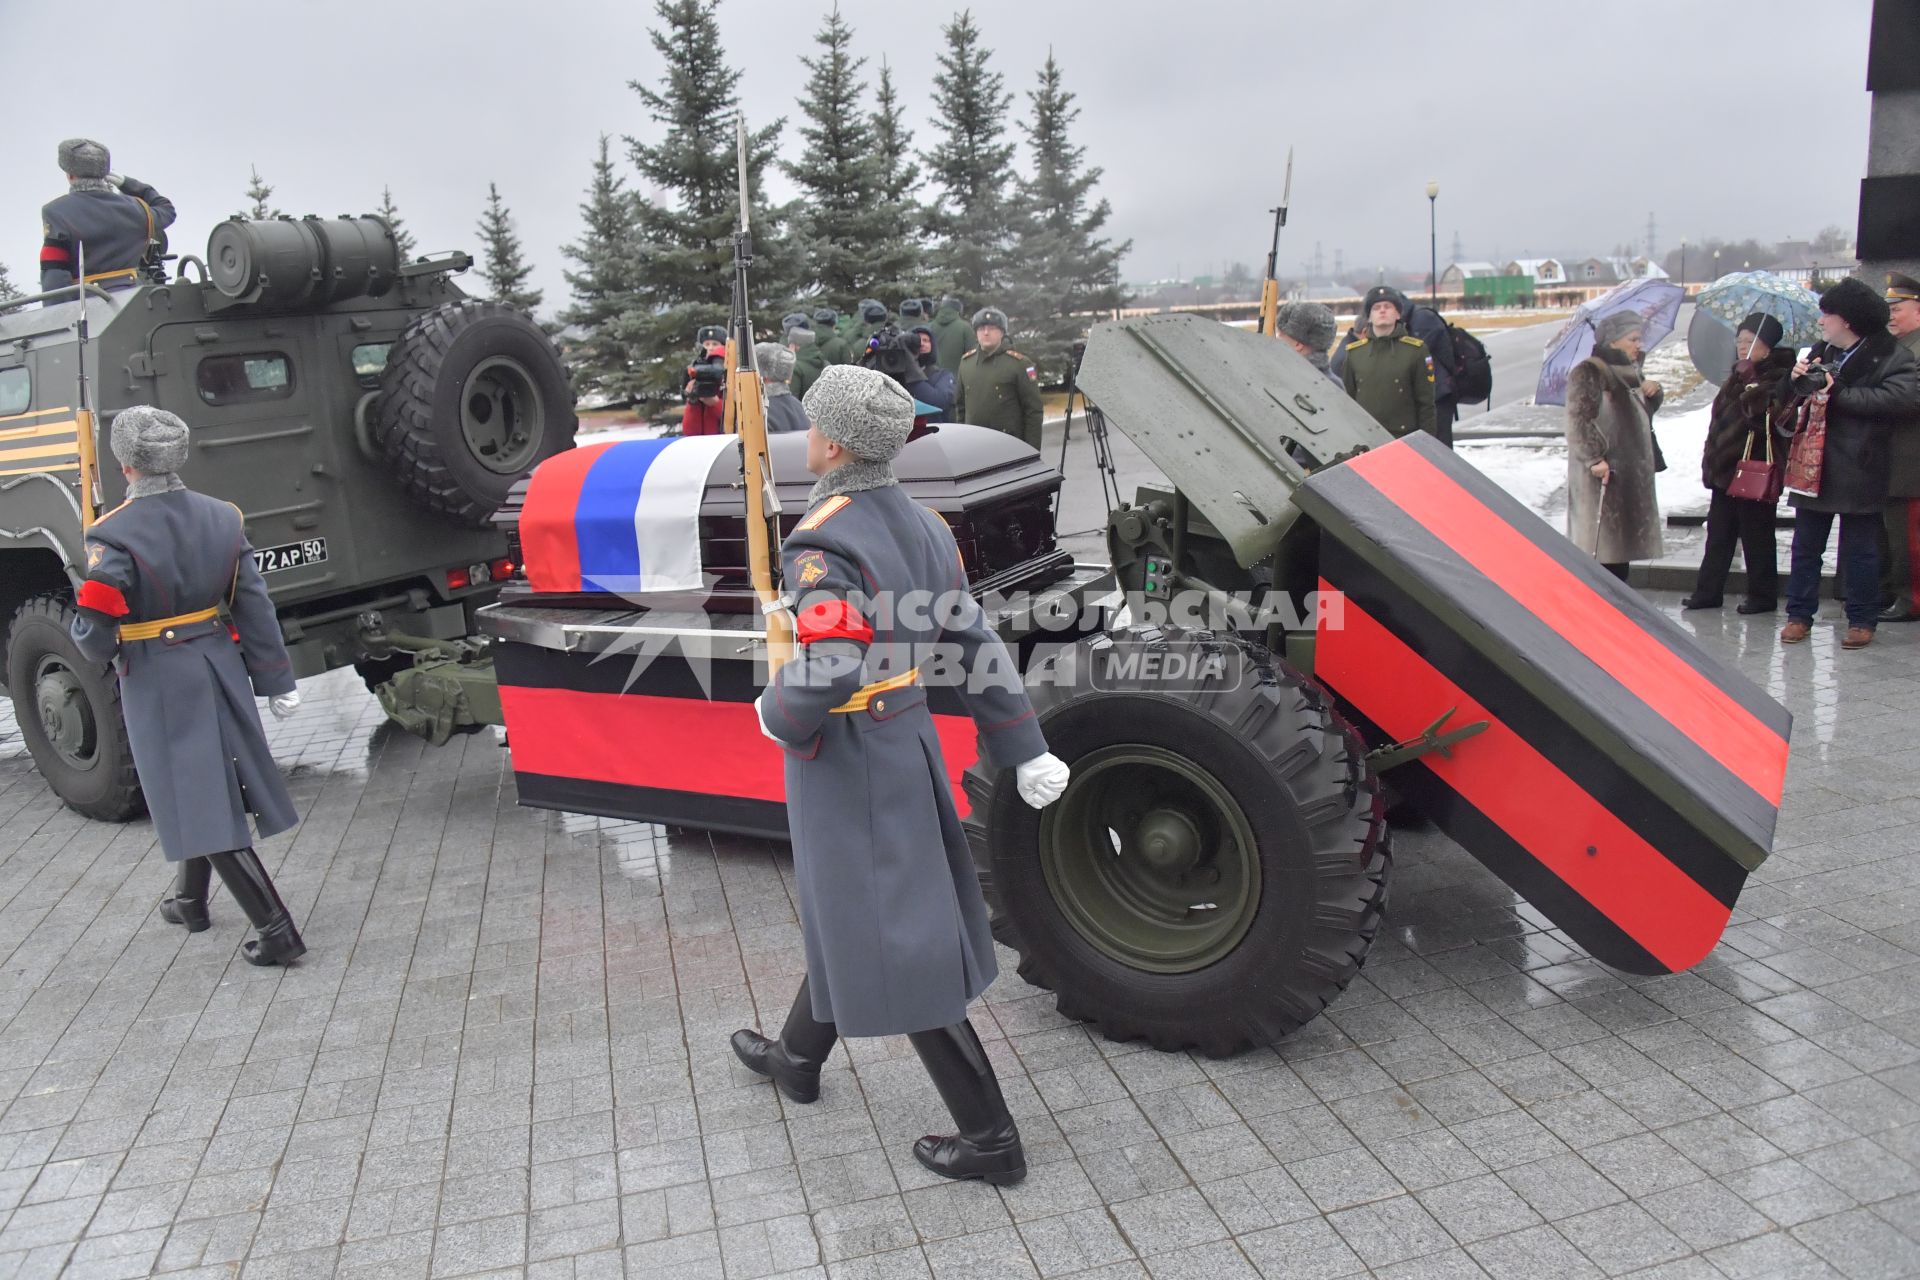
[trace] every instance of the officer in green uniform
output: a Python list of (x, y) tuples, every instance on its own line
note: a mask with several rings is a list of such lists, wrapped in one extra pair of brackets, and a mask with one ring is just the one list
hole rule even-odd
[(839, 332), (840, 316), (833, 308), (821, 307), (814, 312), (813, 317), (816, 340), (825, 364), (846, 364), (852, 362), (852, 355), (847, 342)]
[(1008, 319), (999, 309), (988, 307), (977, 312), (971, 320), (979, 346), (962, 357), (956, 372), (957, 395), (954, 413), (955, 421), (990, 427), (1020, 438), (1037, 450), (1041, 443), (1044, 411), (1037, 380), (1037, 369), (1028, 357), (1005, 346)]
[(1369, 330), (1345, 347), (1342, 380), (1349, 395), (1397, 438), (1419, 429), (1437, 435), (1435, 400), (1435, 371), (1427, 345), (1408, 333), (1392, 290), (1380, 285), (1367, 293), (1364, 308)]

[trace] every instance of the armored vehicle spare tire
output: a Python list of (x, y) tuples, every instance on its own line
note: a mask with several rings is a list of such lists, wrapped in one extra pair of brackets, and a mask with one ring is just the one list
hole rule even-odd
[(390, 352), (382, 378), (374, 426), (375, 440), (409, 494), (429, 509), (469, 525), (482, 526), (505, 501), (512, 486), (544, 459), (572, 445), (577, 425), (570, 378), (552, 341), (526, 313), (496, 302), (470, 300), (440, 306), (410, 322)]
[(146, 811), (122, 716), (119, 685), (109, 665), (83, 658), (68, 631), (77, 613), (70, 600), (50, 594), (33, 597), (18, 607), (8, 628), (5, 658), (8, 687), (21, 737), (50, 789), (72, 809), (91, 819), (125, 822)]
[(1214, 1056), (1274, 1041), (1316, 1016), (1357, 974), (1382, 920), (1391, 858), (1379, 784), (1365, 763), (1362, 743), (1317, 687), (1255, 646), (1225, 634), (1140, 627), (1086, 639), (1047, 658), (1028, 679), (1050, 749), (1073, 767), (1073, 777), (1062, 799), (1038, 813), (1021, 802), (1009, 772), (974, 765), (965, 781), (973, 809), (965, 824), (1000, 941), (1020, 952), (1022, 977), (1055, 992), (1060, 1013), (1097, 1023), (1111, 1040), (1144, 1037), (1161, 1050), (1195, 1047)]

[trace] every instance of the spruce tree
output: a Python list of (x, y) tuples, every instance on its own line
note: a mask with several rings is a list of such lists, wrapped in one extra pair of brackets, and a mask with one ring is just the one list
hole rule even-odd
[(912, 133), (904, 124), (904, 113), (899, 103), (889, 66), (883, 57), (876, 92), (877, 106), (872, 118), (872, 129), (883, 172), (883, 192), (887, 200), (897, 206), (914, 206), (914, 191), (921, 171), (911, 154)]
[(395, 240), (399, 261), (404, 264), (413, 260), (417, 243), (414, 236), (407, 230), (394, 202), (390, 187), (383, 185), (381, 204), (376, 213), (387, 222)]
[(250, 203), (248, 210), (242, 215), (256, 220), (283, 217), (284, 213), (270, 204), (270, 200), (275, 188), (265, 182), (258, 173), (256, 168), (250, 164), (250, 181), (245, 193)]
[(1065, 377), (1071, 343), (1084, 335), (1092, 313), (1110, 312), (1125, 301), (1118, 266), (1132, 242), (1113, 243), (1099, 234), (1112, 215), (1108, 201), (1092, 197), (1103, 170), (1085, 167), (1085, 149), (1072, 143), (1069, 130), (1079, 114), (1072, 94), (1064, 89), (1060, 69), (1050, 50), (1036, 89), (1028, 93), (1032, 117), (1021, 125), (1033, 161), (1032, 172), (1019, 183), (1020, 235), (1016, 256), (1021, 269), (1006, 306), (1023, 350), (1055, 378)]
[[(731, 311), (733, 238), (739, 219), (735, 134), (740, 73), (726, 64), (714, 10), (717, 0), (654, 0), (660, 25), (650, 32), (651, 42), (665, 64), (658, 86), (629, 81), (658, 129), (652, 141), (627, 136), (629, 157), (643, 184), (659, 191), (658, 199), (636, 198), (634, 210), (646, 265), (618, 329), (633, 346), (644, 391), (678, 394), (698, 326), (726, 323)], [(749, 133), (747, 150), (754, 260), (750, 305), (759, 328), (774, 328), (799, 272), (780, 233), (783, 211), (767, 206), (762, 178), (774, 158), (783, 118)]]
[(10, 300), (22, 296), (21, 292), (11, 279), (9, 270), (4, 262), (0, 262), (0, 301)]
[(1006, 280), (1010, 234), (1007, 189), (1013, 145), (1005, 140), (1005, 117), (1013, 96), (1004, 89), (1004, 77), (988, 68), (990, 52), (980, 45), (980, 30), (964, 10), (942, 29), (947, 46), (938, 59), (941, 70), (935, 89), (936, 127), (943, 133), (937, 146), (919, 154), (931, 177), (944, 191), (944, 197), (929, 210), (928, 224), (936, 239), (932, 263), (967, 298), (981, 304), (994, 300)]
[(561, 247), (563, 255), (578, 265), (578, 270), (564, 272), (574, 300), (557, 318), (562, 324), (579, 330), (568, 351), (584, 387), (618, 399), (632, 395), (640, 386), (634, 349), (621, 330), (621, 318), (628, 309), (639, 264), (633, 198), (610, 157), (610, 137), (602, 134), (585, 201), (579, 206), (584, 226), (577, 243)]
[(858, 77), (865, 60), (850, 55), (852, 33), (835, 4), (815, 36), (821, 53), (801, 59), (810, 74), (807, 93), (799, 103), (803, 114), (801, 159), (782, 166), (802, 191), (793, 234), (812, 285), (829, 305), (847, 312), (862, 298), (884, 294), (897, 297), (917, 271), (917, 251), (885, 188), (887, 175), (874, 121), (860, 109), (867, 85)]
[(493, 299), (532, 314), (543, 301), (543, 291), (527, 287), (532, 269), (523, 259), (520, 239), (514, 229), (510, 212), (504, 204), (495, 184), (490, 183), (488, 203), (477, 228), (483, 251), (482, 276), (488, 281)]

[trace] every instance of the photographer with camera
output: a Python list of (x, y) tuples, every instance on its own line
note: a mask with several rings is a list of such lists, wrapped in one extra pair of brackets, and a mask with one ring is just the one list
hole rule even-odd
[(723, 430), (725, 407), (724, 402), (727, 376), (726, 361), (726, 332), (722, 326), (709, 325), (700, 327), (696, 336), (698, 350), (694, 360), (687, 368), (688, 379), (683, 391), (686, 400), (681, 423), (681, 435), (686, 436), (721, 434)]
[(855, 363), (862, 367), (879, 371), (901, 385), (916, 399), (929, 404), (934, 403), (927, 398), (928, 378), (917, 357), (917, 335), (903, 334), (896, 325), (884, 324), (873, 331), (866, 340), (865, 348), (858, 355)]
[(924, 402), (935, 407), (940, 412), (929, 417), (929, 421), (935, 423), (952, 421), (952, 411), (957, 395), (957, 385), (954, 374), (937, 363), (937, 339), (930, 326), (923, 324), (912, 327), (907, 339), (926, 378), (925, 386), (917, 393)]
[(1841, 647), (1861, 649), (1872, 643), (1880, 612), (1879, 528), (1889, 489), (1890, 438), (1894, 425), (1911, 419), (1920, 400), (1920, 371), (1913, 356), (1888, 332), (1889, 306), (1879, 294), (1858, 279), (1845, 278), (1819, 298), (1822, 339), (1794, 367), (1789, 387), (1800, 403), (1775, 419), (1792, 442), (1786, 481), (1795, 518), (1787, 593), (1788, 620), (1779, 637), (1785, 645), (1806, 641), (1818, 611), (1822, 561), (1837, 516), (1840, 524), (1840, 566), (1848, 625)]

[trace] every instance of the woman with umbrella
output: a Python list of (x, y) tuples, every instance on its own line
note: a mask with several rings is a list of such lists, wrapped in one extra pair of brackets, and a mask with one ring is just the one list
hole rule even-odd
[(1736, 361), (1715, 398), (1703, 454), (1702, 479), (1711, 496), (1706, 525), (1706, 542), (1694, 592), (1681, 603), (1686, 610), (1720, 608), (1736, 542), (1741, 548), (1747, 571), (1747, 598), (1737, 609), (1742, 614), (1770, 613), (1777, 607), (1778, 575), (1775, 530), (1778, 484), (1772, 486), (1773, 496), (1762, 499), (1735, 496), (1730, 490), (1744, 461), (1774, 462), (1776, 454), (1772, 439), (1773, 420), (1796, 358), (1794, 348), (1784, 345), (1783, 325), (1774, 316), (1757, 312), (1740, 321), (1736, 341)]
[(1568, 536), (1624, 582), (1630, 561), (1658, 558), (1663, 549), (1655, 486), (1655, 450), (1650, 419), (1661, 398), (1658, 387), (1644, 383), (1640, 369), (1645, 321), (1632, 311), (1615, 311), (1596, 323), (1594, 353), (1571, 369), (1566, 387), (1568, 467)]

